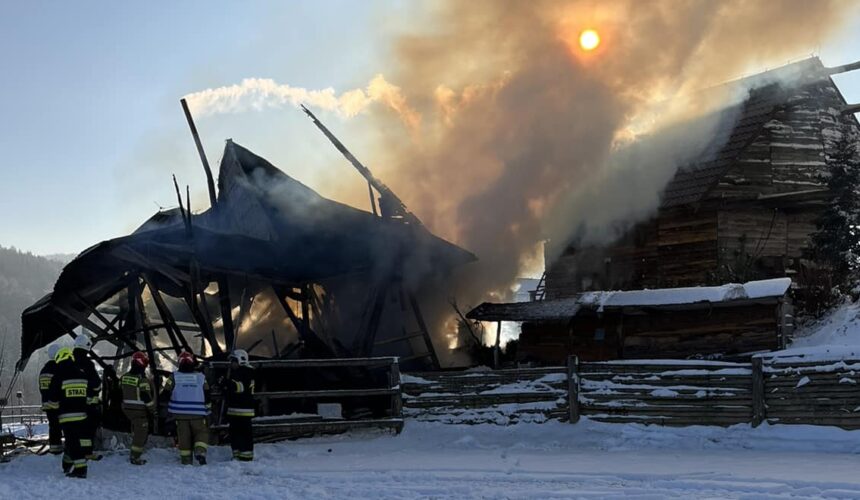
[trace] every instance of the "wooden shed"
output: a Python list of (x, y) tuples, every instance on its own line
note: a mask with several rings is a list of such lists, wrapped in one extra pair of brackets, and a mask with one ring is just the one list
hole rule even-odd
[(665, 188), (656, 214), (634, 226), (615, 242), (601, 248), (570, 244), (560, 256), (548, 255), (544, 289), (546, 298), (570, 297), (582, 291), (708, 285), (788, 276), (801, 288), (820, 279), (817, 264), (809, 253), (810, 236), (816, 231), (816, 221), (831, 196), (821, 175), (827, 173), (827, 161), (843, 133), (858, 134), (858, 122), (829, 75), (858, 67), (826, 68), (814, 57), (734, 83), (751, 89), (747, 98), (724, 113), (730, 118), (722, 121), (705, 151), (693, 162), (680, 168)]
[(786, 294), (791, 284), (790, 278), (774, 279), (718, 286), (644, 290), (584, 292), (571, 297), (528, 302), (502, 304), (484, 303), (468, 313), (467, 318), (483, 321), (523, 321), (517, 353), (520, 360), (548, 364), (564, 364), (568, 355), (577, 355), (581, 360), (594, 361), (617, 359), (657, 359), (743, 357), (753, 353), (783, 348), (793, 326), (792, 305)]

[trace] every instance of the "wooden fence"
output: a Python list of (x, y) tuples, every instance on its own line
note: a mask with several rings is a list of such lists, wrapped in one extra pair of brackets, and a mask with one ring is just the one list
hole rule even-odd
[(749, 363), (733, 363), (665, 360), (653, 361), (627, 361), (584, 363), (576, 367), (574, 359), (572, 373), (578, 380), (578, 414), (586, 416), (593, 420), (608, 422), (630, 422), (665, 425), (729, 425), (753, 421), (752, 369)]
[(672, 426), (711, 425), (725, 426), (746, 423), (756, 426), (762, 422), (790, 424), (832, 425), (850, 429), (860, 428), (860, 361), (805, 361), (801, 358), (760, 356), (747, 363), (677, 360), (631, 360), (579, 363), (573, 357), (567, 367), (536, 368), (488, 371), (419, 373), (403, 376), (404, 415), (417, 420), (451, 423), (493, 423), (505, 425), (522, 421), (537, 422), (556, 420), (575, 422), (583, 415), (595, 421), (651, 424)]
[(860, 360), (850, 360), (830, 362), (814, 362), (804, 361), (800, 358), (789, 359), (773, 358), (765, 358), (763, 365), (763, 388), (765, 404), (764, 419), (770, 423), (832, 425), (850, 429), (860, 428), (860, 389), (857, 384), (860, 380)]
[(551, 419), (566, 420), (568, 415), (568, 378), (564, 367), (501, 370), (415, 373), (403, 376), (402, 382), (404, 415), (417, 420), (450, 423), (493, 423), (503, 425), (519, 422), (541, 422)]
[[(255, 371), (256, 389), (255, 398), (258, 404), (257, 416), (253, 421), (255, 440), (263, 441), (340, 432), (362, 428), (384, 428), (399, 432), (403, 427), (399, 364), (396, 357), (252, 361)], [(215, 387), (212, 394), (213, 422), (210, 426), (216, 437), (224, 437), (227, 426), (224, 416), (222, 395)], [(209, 380), (217, 380), (226, 373), (229, 362), (207, 362), (205, 367)], [(334, 404), (337, 415), (323, 415), (319, 405)]]

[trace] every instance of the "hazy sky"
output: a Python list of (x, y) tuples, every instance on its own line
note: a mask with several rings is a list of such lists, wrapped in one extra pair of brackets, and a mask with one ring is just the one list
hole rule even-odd
[[(391, 39), (420, 21), (409, 2), (328, 1), (322, 2), (214, 2), (208, 1), (156, 2), (24, 2), (0, 0), (0, 150), (0, 244), (40, 253), (78, 252), (99, 241), (128, 233), (161, 207), (176, 204), (170, 174), (191, 185), (198, 208), (205, 206), (205, 180), (178, 102), (180, 96), (203, 89), (237, 83), (248, 77), (269, 78), (296, 86), (345, 90), (361, 87), (384, 69), (391, 54)], [(231, 137), (326, 195), (325, 176), (355, 175), (300, 112), (288, 109), (206, 117), (197, 120), (211, 164), (216, 169), (224, 139)], [(827, 66), (860, 59), (860, 23), (855, 22), (842, 34), (808, 51), (819, 53)], [(372, 152), (362, 150), (368, 122), (358, 118), (348, 121), (321, 115), (360, 157), (372, 160)], [(836, 78), (848, 101), (860, 102), (860, 73)]]

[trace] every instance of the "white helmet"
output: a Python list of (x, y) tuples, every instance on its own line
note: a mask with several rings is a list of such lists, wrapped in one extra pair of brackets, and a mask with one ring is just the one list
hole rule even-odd
[(232, 360), (236, 360), (240, 366), (250, 366), (248, 353), (244, 350), (240, 349), (236, 349), (231, 353), (230, 358)]
[(53, 343), (48, 346), (47, 353), (49, 357), (49, 359), (53, 360), (56, 356), (61, 346), (57, 343)]
[(92, 347), (92, 342), (88, 335), (82, 334), (75, 338), (74, 347), (77, 349), (82, 349), (88, 351), (90, 351)]

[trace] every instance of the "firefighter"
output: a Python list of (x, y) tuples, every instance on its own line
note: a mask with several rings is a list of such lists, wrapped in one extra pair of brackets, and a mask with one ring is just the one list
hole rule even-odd
[(164, 390), (164, 400), (170, 394), (168, 412), (173, 418), (176, 424), (180, 460), (183, 465), (189, 465), (193, 464), (192, 453), (200, 465), (205, 465), (208, 445), (208, 417), (210, 407), (209, 396), (209, 388), (204, 374), (196, 370), (196, 364), (193, 354), (183, 350), (179, 355), (178, 362), (179, 366), (165, 383)]
[(55, 371), (49, 385), (47, 396), (51, 402), (56, 403), (59, 423), (64, 437), (64, 450), (63, 469), (68, 477), (87, 478), (87, 461), (85, 448), (90, 441), (88, 433), (87, 408), (88, 381), (76, 363), (71, 349), (67, 347), (61, 347), (55, 357)]
[(39, 385), (42, 402), (42, 409), (46, 414), (49, 427), (49, 453), (56, 455), (63, 453), (62, 434), (57, 414), (58, 404), (56, 401), (52, 401), (48, 395), (51, 381), (54, 375), (56, 367), (55, 357), (60, 348), (59, 344), (51, 344), (48, 348), (47, 352), (49, 358), (43, 367), (39, 375)]
[(153, 416), (154, 411), (153, 390), (152, 382), (146, 377), (145, 370), (149, 363), (149, 358), (145, 353), (138, 351), (132, 355), (131, 369), (121, 377), (120, 382), (122, 393), (122, 410), (131, 423), (132, 439), (130, 455), (130, 463), (136, 465), (143, 465), (147, 462), (141, 457), (149, 434), (149, 421)]
[(97, 371), (91, 358), (90, 358), (92, 343), (88, 335), (82, 334), (75, 338), (73, 354), (76, 363), (88, 382), (87, 409), (87, 417), (88, 428), (87, 433), (88, 441), (84, 449), (89, 460), (100, 460), (102, 456), (93, 452), (93, 441), (101, 421), (101, 378)]
[(250, 364), (247, 352), (238, 348), (231, 353), (230, 358), (231, 365), (229, 375), (222, 385), (222, 389), (226, 397), (230, 441), (234, 460), (249, 461), (253, 460), (253, 443), (252, 420), (255, 415), (254, 392), (255, 387), (254, 376), (254, 369)]

